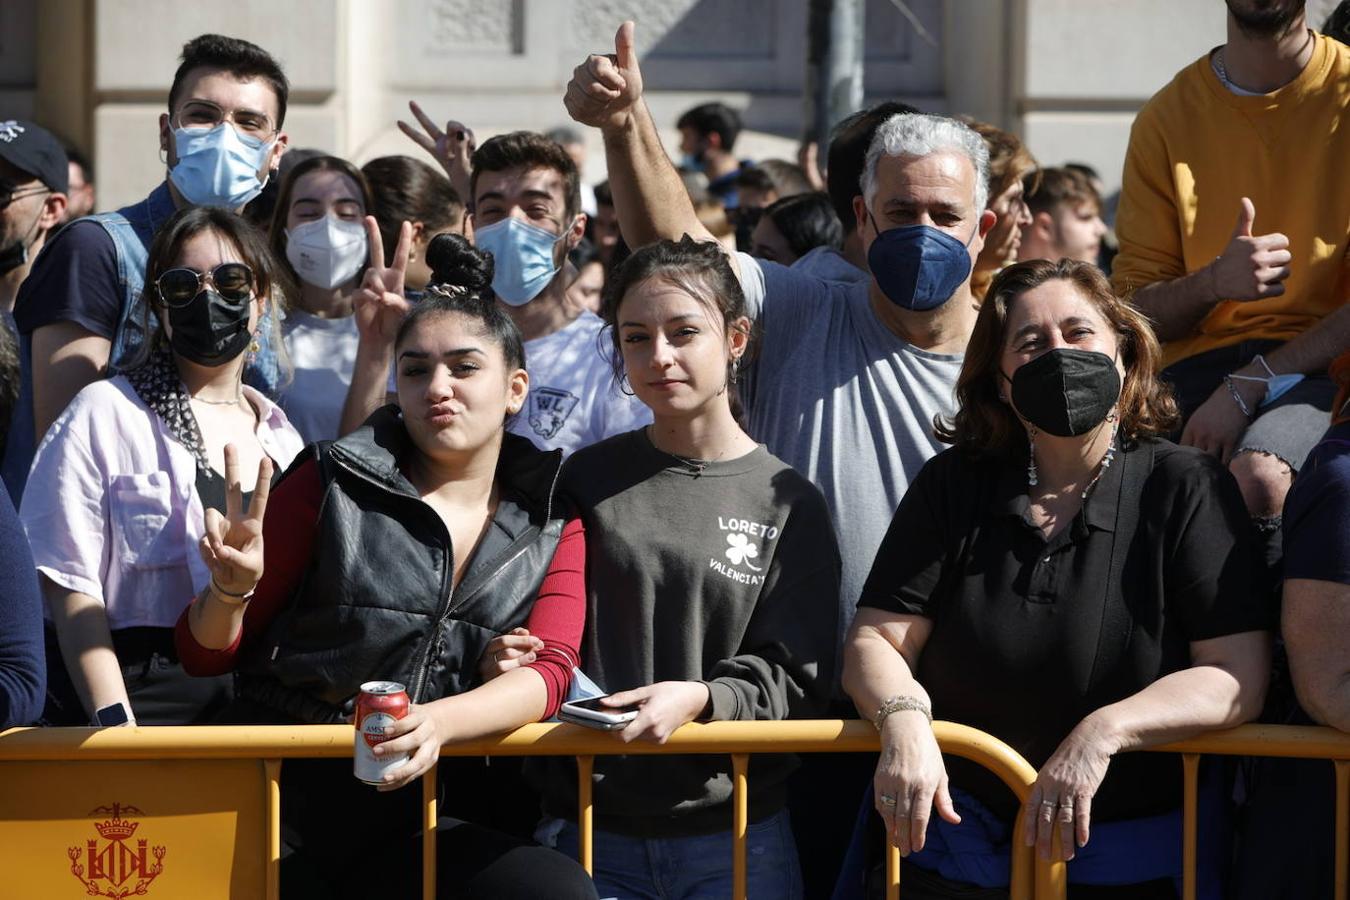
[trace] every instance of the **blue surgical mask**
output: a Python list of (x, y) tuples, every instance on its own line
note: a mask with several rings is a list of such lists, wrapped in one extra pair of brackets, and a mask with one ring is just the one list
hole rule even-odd
[(1292, 373), (1281, 375), (1274, 375), (1267, 381), (1267, 393), (1259, 406), (1264, 407), (1273, 403), (1305, 378), (1303, 374)]
[(1228, 377), (1244, 381), (1255, 381), (1264, 382), (1266, 389), (1266, 393), (1259, 403), (1258, 408), (1264, 408), (1272, 404), (1303, 380), (1305, 376), (1299, 373), (1275, 374), (1262, 355), (1258, 354), (1252, 360), (1259, 363), (1266, 373), (1268, 377), (1239, 375), (1235, 374)]
[(523, 306), (540, 294), (555, 277), (561, 266), (554, 261), (554, 247), (566, 236), (566, 229), (561, 236), (512, 216), (475, 231), (474, 240), (477, 249), (492, 253), (494, 264), (493, 290), (500, 299), (511, 306)]
[(868, 263), (872, 274), (883, 294), (899, 307), (915, 311), (928, 311), (943, 305), (970, 276), (972, 265), (968, 250), (969, 244), (978, 230), (978, 223), (968, 242), (963, 243), (944, 231), (927, 225), (910, 225), (879, 231), (868, 252)]
[(243, 136), (227, 121), (209, 129), (174, 129), (176, 163), (170, 173), (170, 179), (187, 201), (193, 205), (222, 207), (230, 209), (241, 208), (260, 193), (265, 183), (256, 176), (264, 164), (272, 146), (271, 142)]

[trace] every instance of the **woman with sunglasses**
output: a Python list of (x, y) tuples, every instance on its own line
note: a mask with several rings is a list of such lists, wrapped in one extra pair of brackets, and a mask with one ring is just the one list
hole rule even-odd
[(32, 544), (50, 620), (48, 659), (67, 661), (50, 667), (47, 719), (53, 724), (184, 724), (210, 720), (231, 697), (230, 679), (193, 679), (182, 673), (173, 644), (173, 625), (191, 597), (211, 585), (210, 572), (197, 553), (210, 513), (225, 508), (227, 443), (232, 463), (247, 471), (267, 473), (286, 466), (304, 445), (282, 411), (241, 380), (247, 354), (255, 348), (275, 282), (275, 268), (263, 236), (236, 214), (213, 207), (194, 207), (177, 212), (159, 231), (150, 249), (145, 281), (147, 315), (156, 315), (162, 327), (125, 374), (84, 387), (48, 432), (37, 453), (20, 513)]

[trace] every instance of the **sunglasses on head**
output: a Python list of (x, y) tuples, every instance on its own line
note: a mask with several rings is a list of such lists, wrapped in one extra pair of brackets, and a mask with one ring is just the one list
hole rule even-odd
[(160, 300), (166, 307), (179, 308), (187, 305), (201, 292), (204, 283), (209, 283), (224, 300), (241, 305), (252, 297), (254, 282), (253, 273), (250, 267), (244, 263), (228, 262), (216, 266), (208, 272), (200, 273), (187, 267), (179, 267), (166, 270), (156, 280), (155, 284)]

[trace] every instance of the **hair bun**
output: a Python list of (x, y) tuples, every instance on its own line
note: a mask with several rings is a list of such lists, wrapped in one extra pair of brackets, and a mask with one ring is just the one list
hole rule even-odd
[(463, 235), (443, 232), (432, 239), (426, 251), (426, 260), (432, 271), (430, 285), (442, 285), (463, 287), (471, 294), (482, 293), (490, 288), (494, 273), (494, 262), (491, 254), (475, 249)]

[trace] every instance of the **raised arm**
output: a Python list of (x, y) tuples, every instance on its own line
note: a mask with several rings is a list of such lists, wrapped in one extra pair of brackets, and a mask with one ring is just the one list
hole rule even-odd
[(403, 133), (433, 157), (439, 163), (466, 207), (471, 211), (474, 206), (470, 190), (472, 173), (471, 158), (476, 148), (476, 143), (472, 129), (455, 120), (449, 120), (442, 131), (415, 101), (409, 101), (409, 108), (423, 130), (419, 131), (409, 123), (399, 119), (397, 125)]
[(615, 36), (615, 54), (593, 55), (575, 69), (564, 99), (569, 114), (579, 123), (600, 128), (604, 141), (609, 178), (622, 233), (629, 246), (636, 248), (661, 239), (677, 240), (685, 234), (701, 240), (715, 240), (699, 220), (683, 183), (660, 142), (653, 119), (643, 97), (643, 84), (634, 43), (634, 22), (625, 21)]
[(355, 296), (355, 313), (359, 336), (358, 348), (351, 381), (340, 419), (339, 436), (344, 436), (354, 431), (375, 411), (387, 403), (389, 378), (393, 359), (394, 342), (399, 326), (412, 306), (404, 296), (406, 268), (412, 236), (412, 226), (406, 222), (402, 224), (396, 249), (390, 266), (385, 266), (383, 243), (376, 220), (368, 215), (365, 220), (370, 255), (362, 286)]
[(261, 466), (248, 511), (242, 510), (241, 483), (234, 448), (227, 444), (227, 506), (224, 515), (215, 510), (206, 510), (206, 528), (199, 551), (212, 572), (212, 582), (184, 611), (176, 624), (175, 643), (184, 668), (191, 676), (220, 675), (234, 670), (240, 655), (259, 640), (275, 617), (290, 603), (311, 561), (323, 488), (316, 459), (310, 454), (279, 482), (274, 496), (269, 497), (271, 465)]

